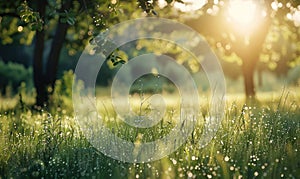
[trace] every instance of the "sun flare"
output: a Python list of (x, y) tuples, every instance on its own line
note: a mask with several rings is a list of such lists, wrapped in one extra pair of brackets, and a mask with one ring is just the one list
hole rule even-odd
[(231, 0), (228, 7), (228, 17), (230, 22), (234, 23), (234, 25), (242, 30), (246, 30), (252, 27), (253, 27), (254, 22), (257, 8), (255, 3), (253, 1), (249, 0)]

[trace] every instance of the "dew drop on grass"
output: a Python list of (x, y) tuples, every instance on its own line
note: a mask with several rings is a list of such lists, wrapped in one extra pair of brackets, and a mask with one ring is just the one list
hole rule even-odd
[(193, 177), (193, 175), (189, 170), (188, 172), (188, 177), (191, 178)]
[(230, 158), (227, 156), (225, 156), (224, 159), (225, 162), (228, 162)]
[(284, 174), (279, 175), (283, 178), (284, 176)]

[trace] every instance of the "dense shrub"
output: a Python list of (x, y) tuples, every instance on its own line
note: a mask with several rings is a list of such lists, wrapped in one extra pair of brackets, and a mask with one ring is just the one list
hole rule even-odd
[[(9, 62), (8, 63), (4, 63), (4, 62), (0, 60), (0, 89), (2, 94), (6, 94), (5, 93), (7, 90), (8, 89), (11, 89), (13, 93), (16, 93), (18, 89), (22, 82), (25, 82), (27, 87), (31, 87), (33, 86), (32, 77), (32, 68), (26, 68), (21, 64)], [(11, 86), (8, 88), (7, 87), (7, 86)]]

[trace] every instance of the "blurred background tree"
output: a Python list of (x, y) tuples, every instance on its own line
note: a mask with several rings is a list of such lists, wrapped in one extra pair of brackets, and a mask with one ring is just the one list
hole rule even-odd
[[(240, 65), (244, 80), (244, 85), (246, 97), (251, 98), (255, 97), (255, 90), (254, 75), (256, 67), (260, 63), (258, 70), (262, 70), (266, 65), (270, 70), (275, 70), (276, 74), (286, 74), (289, 68), (294, 66), (299, 63), (300, 43), (300, 19), (299, 15), (300, 11), (300, 1), (272, 0), (261, 0), (255, 1), (247, 0), (243, 1), (233, 0), (213, 0), (207, 2), (192, 19), (188, 18), (185, 22), (205, 36), (213, 47), (219, 52), (221, 52), (221, 58), (233, 60)], [(230, 58), (223, 56), (232, 56)]]

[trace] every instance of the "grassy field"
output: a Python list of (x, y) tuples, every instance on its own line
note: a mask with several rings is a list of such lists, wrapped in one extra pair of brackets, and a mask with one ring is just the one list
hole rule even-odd
[[(300, 147), (300, 97), (299, 88), (275, 93), (262, 93), (258, 94), (259, 101), (246, 104), (240, 95), (228, 95), (226, 103), (225, 115), (219, 130), (213, 140), (205, 148), (199, 148), (196, 141), (201, 137), (202, 127), (201, 122), (197, 123), (192, 135), (188, 139), (186, 143), (173, 153), (163, 159), (148, 163), (135, 164), (118, 161), (105, 156), (92, 147), (80, 131), (74, 119), (71, 101), (66, 97), (60, 96), (55, 99), (52, 108), (45, 110), (33, 110), (26, 102), (31, 103), (32, 99), (24, 97), (21, 101), (19, 97), (9, 98), (1, 97), (0, 104), (0, 178), (62, 178), (76, 177), (81, 178), (184, 178), (295, 178), (300, 177), (300, 157), (299, 153)], [(99, 112), (104, 118), (108, 127), (118, 132), (124, 139), (134, 141), (139, 140), (140, 133), (146, 136), (142, 140), (154, 140), (168, 133), (174, 125), (179, 108), (175, 100), (169, 100), (175, 104), (168, 108), (162, 121), (157, 125), (149, 129), (136, 129), (124, 124), (119, 121), (110, 104), (105, 102), (106, 98), (98, 98)], [(207, 97), (206, 102), (202, 102), (200, 108), (201, 113), (198, 121), (202, 121), (208, 110)], [(133, 104), (138, 111), (141, 105), (137, 98)], [(170, 95), (169, 99), (176, 99)], [(147, 106), (141, 110), (147, 110)]]

